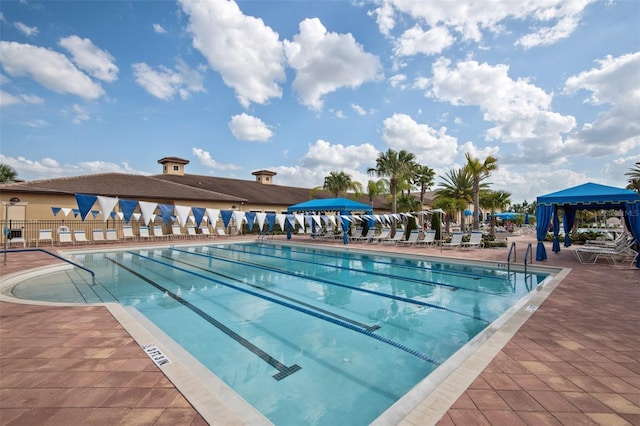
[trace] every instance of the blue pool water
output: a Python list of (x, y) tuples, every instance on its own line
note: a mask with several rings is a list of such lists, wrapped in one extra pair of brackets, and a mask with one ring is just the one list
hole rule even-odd
[(79, 254), (74, 258), (96, 273), (96, 285), (92, 285), (87, 272), (75, 269), (26, 281), (12, 289), (16, 297), (72, 302), (116, 302), (135, 307), (276, 425), (367, 425), (547, 277), (540, 274), (525, 274), (481, 266), (437, 262), (421, 257), (401, 257), (350, 250), (333, 250), (308, 246), (259, 243), (237, 243)]

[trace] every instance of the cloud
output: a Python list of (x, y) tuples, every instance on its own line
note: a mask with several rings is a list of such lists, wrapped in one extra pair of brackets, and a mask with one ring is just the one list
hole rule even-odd
[(376, 18), (380, 32), (385, 35), (389, 35), (397, 23), (405, 21), (394, 16), (405, 14), (418, 21), (426, 23), (431, 29), (443, 27), (456, 34), (463, 40), (479, 43), (483, 40), (485, 33), (499, 34), (505, 32), (506, 25), (512, 21), (520, 21), (530, 25), (532, 31), (521, 36), (517, 44), (525, 48), (550, 44), (567, 37), (575, 30), (587, 6), (597, 0), (550, 0), (543, 2), (536, 0), (508, 1), (491, 2), (489, 8), (486, 2), (473, 0), (458, 0), (454, 3), (439, 1), (382, 0), (379, 7), (372, 13)]
[(583, 91), (587, 91), (591, 94), (584, 102), (598, 106), (610, 106), (610, 108), (599, 113), (594, 122), (586, 123), (568, 138), (567, 144), (575, 150), (589, 156), (596, 157), (614, 154), (624, 154), (640, 150), (640, 122), (637, 115), (640, 110), (640, 51), (614, 58), (610, 56), (598, 61), (598, 67), (582, 72), (567, 79), (565, 83), (564, 93), (570, 95)]
[(197, 157), (200, 164), (206, 167), (212, 168), (218, 170), (240, 170), (243, 168), (237, 165), (231, 164), (223, 164), (218, 162), (213, 159), (208, 151), (204, 151), (203, 149), (194, 147), (192, 150), (193, 154)]
[(351, 106), (352, 109), (359, 115), (363, 116), (367, 114), (366, 110), (359, 105), (352, 103)]
[(382, 68), (379, 58), (363, 50), (362, 46), (357, 43), (351, 34), (340, 34), (328, 32), (318, 18), (303, 20), (299, 26), (299, 33), (295, 35), (293, 41), (283, 41), (289, 66), (296, 70), (296, 76), (292, 84), (293, 88), (298, 94), (303, 104), (315, 110), (321, 110), (323, 106), (323, 96), (344, 87), (356, 88), (369, 81), (377, 81), (382, 79)]
[(2, 107), (21, 103), (21, 99), (18, 97), (12, 95), (2, 90), (0, 90), (0, 106), (3, 106)]
[(160, 24), (156, 23), (153, 24), (153, 29), (155, 33), (162, 34), (168, 33), (167, 32)]
[(228, 125), (233, 135), (240, 140), (265, 142), (273, 136), (273, 133), (265, 123), (257, 117), (251, 116), (245, 113), (232, 116), (231, 120)]
[(183, 60), (178, 60), (174, 70), (161, 65), (155, 70), (145, 63), (134, 63), (132, 66), (136, 83), (145, 89), (148, 93), (157, 98), (167, 101), (171, 100), (177, 95), (184, 100), (190, 98), (191, 93), (206, 92), (203, 83), (203, 77), (198, 71), (191, 69)]
[(115, 65), (113, 56), (106, 51), (100, 49), (88, 38), (83, 39), (74, 35), (60, 39), (58, 44), (67, 50), (71, 55), (71, 60), (81, 69), (85, 71), (95, 78), (108, 82), (112, 82), (118, 80), (118, 67)]
[(389, 145), (389, 147), (397, 151), (401, 150), (405, 150), (414, 154), (418, 162), (433, 168), (438, 165), (447, 165), (452, 163), (458, 152), (457, 139), (447, 134), (446, 126), (436, 130), (425, 124), (418, 123), (409, 116), (405, 114), (399, 114), (397, 113), (383, 121), (382, 140)]
[(48, 157), (37, 160), (28, 159), (24, 157), (20, 156), (16, 158), (12, 157), (8, 157), (0, 154), (0, 163), (6, 164), (14, 168), (17, 172), (20, 179), (31, 180), (47, 179), (109, 172), (120, 173), (148, 175), (149, 173), (144, 172), (133, 169), (124, 161), (119, 165), (114, 163), (101, 161), (97, 160), (93, 161), (80, 162), (75, 164), (61, 164), (58, 160)]
[(57, 93), (75, 95), (85, 99), (97, 99), (105, 93), (101, 86), (93, 81), (62, 54), (45, 48), (14, 42), (0, 41), (0, 63), (8, 74), (14, 77), (30, 76), (42, 86)]
[(452, 68), (449, 60), (440, 57), (432, 66), (434, 76), (428, 81), (427, 96), (459, 106), (479, 106), (485, 120), (494, 124), (486, 133), (486, 139), (490, 141), (497, 140), (509, 143), (518, 143), (523, 152), (519, 159), (513, 156), (510, 161), (560, 161), (560, 155), (563, 149), (563, 135), (575, 128), (575, 117), (562, 115), (551, 110), (552, 96), (523, 78), (512, 80), (508, 74), (509, 68), (506, 64), (491, 65), (474, 61), (460, 61)]
[(448, 28), (441, 26), (437, 26), (425, 32), (418, 24), (412, 28), (404, 32), (401, 36), (395, 43), (394, 54), (398, 56), (412, 56), (418, 54), (433, 55), (441, 52), (452, 45), (455, 40), (450, 34)]
[(235, 90), (236, 96), (241, 105), (246, 108), (252, 103), (265, 104), (272, 98), (281, 98), (282, 90), (278, 83), (285, 80), (284, 57), (278, 34), (265, 24), (261, 19), (244, 15), (234, 1), (218, 0), (207, 1), (201, 0), (181, 0), (182, 9), (189, 18), (188, 30), (193, 38), (192, 44), (207, 60), (212, 69), (219, 72), (225, 84)]
[(18, 29), (18, 30), (28, 37), (32, 37), (38, 35), (39, 31), (37, 27), (30, 27), (26, 25), (21, 22), (18, 22), (13, 25)]

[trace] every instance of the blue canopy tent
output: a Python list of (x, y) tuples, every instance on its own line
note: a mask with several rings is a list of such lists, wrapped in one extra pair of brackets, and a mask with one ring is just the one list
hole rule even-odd
[[(586, 183), (581, 185), (538, 197), (537, 200), (536, 221), (537, 240), (536, 261), (547, 259), (543, 241), (548, 231), (549, 224), (553, 220), (554, 228), (553, 251), (557, 253), (560, 249), (559, 238), (559, 223), (558, 210), (562, 208), (564, 212), (563, 219), (563, 228), (565, 232), (565, 247), (570, 246), (569, 233), (573, 226), (577, 210), (602, 210), (615, 209), (623, 212), (626, 227), (631, 233), (636, 242), (640, 241), (640, 195), (634, 191), (592, 183)], [(640, 256), (636, 262), (636, 266), (640, 268)]]
[(495, 217), (499, 219), (506, 220), (514, 220), (523, 214), (519, 213), (511, 212), (504, 212), (502, 213), (495, 213), (494, 216)]
[[(373, 211), (370, 205), (344, 198), (330, 198), (326, 199), (317, 199), (311, 200), (288, 207), (287, 213), (318, 212), (337, 212), (341, 215), (349, 215), (353, 212), (362, 212), (365, 214), (372, 215)], [(347, 232), (351, 223), (342, 217), (343, 241), (346, 245), (348, 242), (348, 236)], [(287, 230), (287, 238), (291, 238), (290, 227)]]

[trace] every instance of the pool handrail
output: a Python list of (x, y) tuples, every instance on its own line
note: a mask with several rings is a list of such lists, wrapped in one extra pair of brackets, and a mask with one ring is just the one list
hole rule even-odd
[(517, 243), (513, 242), (512, 243), (509, 250), (507, 260), (507, 271), (510, 272), (510, 264), (512, 256), (512, 252), (513, 254), (513, 261), (516, 262), (516, 244)]
[(6, 251), (4, 249), (3, 252), (11, 253), (16, 252), (33, 252), (37, 251), (45, 253), (70, 264), (74, 266), (84, 270), (90, 273), (92, 277), (92, 284), (94, 285), (96, 284), (95, 273), (91, 270), (81, 265), (61, 256), (47, 250), (39, 248), (27, 248), (23, 249), (14, 249)]
[(524, 264), (524, 272), (526, 275), (527, 271), (527, 264), (529, 263), (533, 263), (533, 259), (532, 255), (533, 251), (532, 250), (532, 244), (528, 242), (527, 248), (525, 253)]

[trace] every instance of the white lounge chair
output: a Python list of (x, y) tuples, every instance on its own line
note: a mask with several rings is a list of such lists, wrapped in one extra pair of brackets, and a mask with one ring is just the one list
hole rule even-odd
[(462, 242), (461, 245), (462, 248), (472, 248), (476, 249), (482, 247), (483, 247), (484, 243), (483, 238), (483, 233), (480, 231), (472, 231), (469, 242)]
[(196, 228), (193, 226), (187, 226), (187, 235), (190, 237), (197, 237), (199, 236), (196, 231)]
[(9, 246), (10, 247), (15, 244), (18, 245), (22, 245), (23, 248), (26, 248), (26, 240), (21, 236), (13, 236), (15, 237), (9, 238), (8, 242)]
[(462, 242), (463, 234), (462, 232), (454, 232), (452, 236), (452, 237), (451, 241), (447, 243), (443, 243), (440, 247), (448, 249), (453, 249), (461, 247)]
[(419, 239), (416, 244), (418, 245), (431, 246), (435, 244), (437, 242), (435, 241), (436, 231), (434, 230), (427, 230), (427, 231), (423, 233), (423, 235), (422, 239)]
[(100, 242), (104, 242), (106, 241), (104, 235), (103, 229), (93, 229), (92, 232), (92, 239), (94, 243)]
[[(127, 239), (136, 240), (136, 237), (134, 233), (133, 232), (133, 227), (131, 226), (123, 226), (123, 238), (126, 242)], [(147, 233), (148, 235), (148, 231), (147, 229)]]
[(118, 241), (117, 229), (106, 229), (106, 233), (105, 231), (106, 237), (106, 241)]
[(172, 225), (172, 236), (176, 238), (183, 238), (186, 236), (182, 232), (180, 225)]
[(36, 240), (36, 247), (38, 247), (39, 243), (42, 242), (49, 241), (53, 246), (53, 239), (52, 230), (50, 229), (40, 229), (39, 232), (38, 238)]
[(201, 229), (201, 235), (204, 237), (208, 237), (212, 236), (212, 235), (208, 226), (203, 226), (199, 229)]
[(140, 239), (146, 239), (148, 240), (152, 238), (152, 237), (149, 232), (149, 228), (146, 226), (140, 226), (139, 229), (139, 235)]
[(225, 237), (228, 236), (228, 235), (222, 227), (217, 227), (216, 230), (216, 235), (221, 237)]
[(72, 233), (69, 231), (62, 231), (58, 232), (58, 241), (61, 246), (63, 243), (67, 243), (74, 244), (74, 242), (72, 238)]
[(165, 234), (161, 225), (154, 225), (153, 228), (153, 237), (156, 239), (162, 239), (170, 237), (170, 235)]
[(389, 238), (389, 236), (391, 232), (391, 228), (383, 228), (379, 234), (377, 235), (372, 236), (372, 238), (368, 241), (375, 243), (375, 242), (379, 242), (385, 239)]
[(360, 242), (365, 241), (368, 239), (364, 234), (365, 230), (366, 229), (358, 227), (360, 228), (356, 228), (356, 230), (355, 235), (354, 235), (348, 238), (352, 242)]
[(402, 229), (396, 229), (395, 235), (392, 237), (388, 237), (379, 241), (382, 243), (385, 244), (396, 244), (405, 241), (405, 237), (404, 230)]
[(415, 229), (410, 232), (408, 237), (407, 240), (398, 241), (398, 244), (407, 245), (417, 245), (420, 235), (420, 231), (416, 229)]
[(634, 243), (633, 237), (629, 236), (627, 238), (619, 241), (614, 247), (583, 246), (574, 250), (574, 254), (581, 263), (594, 263), (601, 259), (605, 259), (610, 263), (617, 264), (623, 264), (627, 262), (633, 263), (639, 254), (632, 247)]
[(75, 230), (73, 233), (74, 243), (87, 244), (92, 242), (86, 238), (86, 234), (84, 230)]

